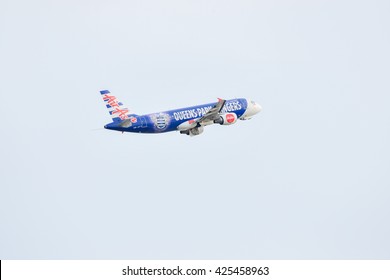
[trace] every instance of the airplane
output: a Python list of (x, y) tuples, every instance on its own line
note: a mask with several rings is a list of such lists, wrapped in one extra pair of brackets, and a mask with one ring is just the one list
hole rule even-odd
[(178, 131), (182, 134), (193, 136), (202, 134), (205, 126), (213, 124), (227, 125), (231, 125), (236, 123), (238, 119), (243, 120), (248, 120), (261, 111), (262, 107), (257, 103), (245, 98), (239, 98), (228, 100), (218, 98), (218, 102), (178, 109), (143, 115), (138, 115), (133, 113), (127, 108), (113, 95), (107, 89), (100, 92), (113, 121), (104, 126), (105, 129), (125, 132), (148, 133), (163, 133), (173, 131)]

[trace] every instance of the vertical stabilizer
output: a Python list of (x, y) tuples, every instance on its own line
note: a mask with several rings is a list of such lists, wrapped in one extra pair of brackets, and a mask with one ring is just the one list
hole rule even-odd
[(100, 92), (108, 110), (114, 122), (118, 121), (122, 121), (131, 118), (129, 117), (136, 114), (134, 114), (130, 113), (129, 109), (123, 106), (123, 103), (119, 102), (119, 100), (107, 90), (102, 90)]

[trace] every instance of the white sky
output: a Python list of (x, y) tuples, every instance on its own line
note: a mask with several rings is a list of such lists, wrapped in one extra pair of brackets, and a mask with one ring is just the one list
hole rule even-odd
[[(0, 166), (0, 259), (328, 259), (390, 259), (390, 113), (389, 109), (390, 97), (390, 1), (182, 1), (30, 1), (0, 0), (0, 107), (1, 125)], [(110, 119), (99, 93), (100, 89), (108, 89), (130, 108), (139, 114), (211, 102), (218, 98), (246, 97), (258, 101), (265, 110), (252, 120), (229, 127), (209, 126), (201, 136), (192, 138), (174, 133), (155, 135), (122, 134), (101, 129)]]

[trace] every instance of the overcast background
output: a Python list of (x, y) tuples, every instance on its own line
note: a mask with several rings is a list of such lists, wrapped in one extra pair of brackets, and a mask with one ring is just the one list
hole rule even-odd
[[(390, 259), (390, 109), (390, 1), (169, 1), (30, 1), (0, 0), (0, 112), (1, 116), (0, 175), (0, 259)], [(263, 105), (263, 111), (251, 120), (231, 126), (211, 126), (199, 137), (188, 137), (175, 132), (156, 135), (123, 134), (101, 129), (111, 119), (98, 92), (107, 88), (136, 113), (147, 113), (211, 102), (218, 98), (247, 97)]]

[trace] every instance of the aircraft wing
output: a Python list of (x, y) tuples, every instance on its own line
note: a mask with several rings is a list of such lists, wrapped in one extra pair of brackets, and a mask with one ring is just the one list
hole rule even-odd
[(202, 128), (202, 133), (203, 131), (203, 126), (208, 124), (208, 123), (218, 119), (220, 117), (219, 114), (224, 106), (226, 102), (226, 100), (222, 99), (218, 99), (218, 102), (208, 111), (201, 117), (197, 119), (192, 119), (184, 122), (177, 127), (177, 128), (181, 133), (191, 135), (189, 134), (192, 129)]
[(197, 123), (201, 124), (204, 122), (212, 121), (218, 118), (219, 116), (219, 114), (226, 102), (226, 100), (218, 98), (218, 103), (211, 108), (208, 112), (199, 119), (198, 118)]

